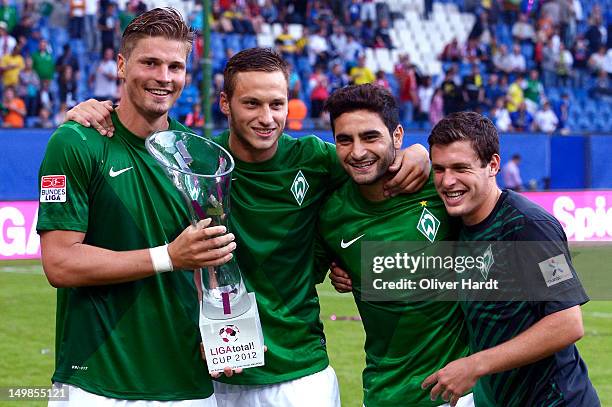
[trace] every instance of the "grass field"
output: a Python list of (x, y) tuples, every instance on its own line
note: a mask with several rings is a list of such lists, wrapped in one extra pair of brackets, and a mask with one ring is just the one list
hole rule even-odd
[[(53, 369), (54, 344), (55, 292), (48, 284), (37, 261), (0, 263), (0, 386), (47, 386)], [(364, 336), (360, 321), (341, 318), (358, 315), (351, 295), (337, 295), (326, 281), (319, 289), (322, 310), (321, 317), (325, 324), (331, 362), (339, 378), (343, 406), (361, 406), (361, 371), (364, 365), (363, 347)], [(579, 343), (579, 349), (589, 368), (590, 375), (602, 401), (602, 406), (612, 406), (612, 302), (602, 301), (592, 301), (583, 308), (586, 335)], [(0, 406), (45, 406), (46, 402), (0, 402)], [(337, 316), (336, 320), (329, 319), (333, 313)]]

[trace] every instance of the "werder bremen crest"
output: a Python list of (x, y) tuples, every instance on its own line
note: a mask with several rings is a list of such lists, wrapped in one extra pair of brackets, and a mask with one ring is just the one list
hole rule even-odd
[(417, 230), (421, 232), (430, 242), (434, 242), (436, 236), (440, 226), (440, 222), (426, 207), (428, 201), (422, 201), (421, 204), (424, 207), (417, 225)]
[(299, 170), (292, 184), (290, 189), (297, 203), (301, 206), (307, 192), (309, 188), (309, 185), (303, 173)]

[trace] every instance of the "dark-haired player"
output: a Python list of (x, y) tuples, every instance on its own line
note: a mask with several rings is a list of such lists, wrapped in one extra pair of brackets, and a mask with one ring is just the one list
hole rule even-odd
[[(487, 241), (532, 242), (513, 255), (504, 255), (493, 249), (494, 262), (486, 275), (475, 274), (481, 279), (495, 278), (530, 282), (530, 287), (523, 287), (534, 292), (533, 301), (464, 301), (462, 305), (469, 332), (471, 355), (450, 363), (424, 380), (424, 387), (433, 385), (432, 398), (441, 395), (454, 401), (461, 394), (473, 386), (476, 406), (521, 407), (567, 406), (576, 407), (595, 407), (601, 404), (589, 379), (586, 366), (574, 344), (584, 333), (580, 306), (589, 300), (572, 266), (566, 236), (559, 222), (543, 209), (514, 191), (500, 190), (495, 180), (500, 167), (498, 132), (490, 120), (474, 112), (462, 112), (449, 115), (434, 127), (428, 139), (436, 188), (450, 215), (460, 217), (463, 224), (459, 241)], [(549, 270), (554, 264), (556, 276)]]
[[(365, 297), (360, 282), (365, 271), (361, 269), (362, 241), (408, 241), (427, 247), (430, 243), (456, 238), (458, 224), (450, 220), (431, 180), (419, 192), (391, 197), (385, 197), (383, 186), (391, 175), (388, 170), (402, 143), (403, 131), (395, 98), (384, 88), (368, 84), (342, 88), (333, 93), (324, 106), (329, 112), (336, 145), (336, 152), (344, 170), (352, 179), (333, 193), (320, 212), (319, 229), (326, 255), (321, 270), (332, 261), (347, 272), (354, 283), (353, 293), (366, 333), (366, 367), (363, 373), (364, 407), (390, 406), (440, 406), (444, 401), (432, 401), (428, 392), (421, 389), (421, 382), (434, 370), (441, 368), (449, 362), (467, 355), (467, 333), (459, 305), (449, 301), (373, 301)], [(459, 406), (473, 406), (472, 397), (470, 393), (459, 401)]]

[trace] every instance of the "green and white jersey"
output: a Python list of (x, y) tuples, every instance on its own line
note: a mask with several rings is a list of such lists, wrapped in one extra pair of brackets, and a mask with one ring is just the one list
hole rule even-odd
[[(236, 236), (237, 248), (235, 252), (247, 289), (255, 292), (267, 351), (265, 355), (265, 366), (247, 369), (241, 374), (230, 378), (222, 377), (220, 381), (233, 384), (270, 384), (296, 379), (325, 369), (329, 365), (322, 324), (319, 318), (320, 307), (315, 285), (317, 281), (314, 266), (314, 245), (318, 212), (329, 192), (346, 180), (346, 176), (337, 160), (334, 146), (313, 136), (296, 139), (283, 134), (279, 139), (277, 153), (268, 161), (257, 163), (248, 163), (236, 159), (236, 167), (232, 175), (230, 228)], [(228, 131), (215, 138), (217, 142), (228, 150)]]
[(366, 367), (363, 373), (364, 401), (365, 406), (435, 406), (445, 403), (439, 399), (435, 402), (429, 399), (429, 390), (421, 390), (421, 383), (425, 378), (451, 361), (467, 355), (467, 335), (460, 307), (456, 302), (375, 302), (362, 300), (361, 279), (361, 257), (362, 243), (366, 241), (422, 241), (428, 244), (428, 239), (424, 233), (428, 230), (417, 227), (422, 214), (427, 211), (439, 220), (439, 227), (433, 234), (434, 241), (454, 239), (458, 231), (458, 224), (450, 219), (430, 180), (419, 193), (401, 195), (379, 202), (372, 202), (365, 199), (354, 182), (348, 182), (335, 192), (325, 204), (319, 219), (319, 232), (327, 258), (320, 266), (327, 265), (332, 260), (349, 273), (353, 283), (353, 293), (365, 330)]
[[(57, 290), (56, 339), (56, 365), (52, 380), (74, 385), (92, 393), (120, 399), (172, 400), (207, 398), (213, 393), (211, 380), (201, 356), (198, 323), (199, 307), (192, 271), (174, 271), (127, 283), (87, 287), (61, 288)], [(37, 228), (39, 232), (54, 230), (67, 230), (85, 233), (84, 243), (117, 251), (123, 251), (153, 247), (172, 241), (189, 223), (186, 204), (161, 168), (147, 152), (143, 140), (128, 131), (113, 112), (112, 119), (116, 130), (113, 138), (101, 137), (95, 130), (70, 122), (59, 127), (50, 139), (40, 170), (41, 182), (41, 198)], [(170, 121), (170, 129), (189, 130), (174, 121)]]

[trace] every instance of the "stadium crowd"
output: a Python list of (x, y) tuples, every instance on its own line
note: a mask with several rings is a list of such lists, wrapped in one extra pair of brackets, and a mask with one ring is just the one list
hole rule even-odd
[[(465, 44), (455, 39), (446, 45), (439, 57), (445, 72), (428, 77), (412, 62), (409, 54), (401, 54), (392, 73), (370, 70), (364, 52), (366, 48), (398, 48), (390, 34), (396, 14), (387, 3), (370, 0), (344, 0), (292, 2), (277, 0), (215, 0), (213, 4), (211, 49), (213, 64), (213, 122), (221, 127), (226, 119), (217, 106), (223, 81), (222, 71), (226, 61), (239, 49), (257, 45), (257, 37), (267, 25), (281, 23), (281, 31), (274, 39), (274, 44), (291, 64), (289, 128), (295, 130), (305, 126), (326, 127), (329, 121), (321, 107), (333, 91), (348, 84), (376, 83), (390, 89), (400, 102), (403, 123), (408, 127), (430, 128), (448, 113), (468, 109), (489, 115), (501, 131), (532, 131), (569, 133), (574, 122), (569, 120), (572, 107), (580, 97), (581, 102), (612, 98), (612, 35), (608, 35), (612, 14), (586, 0), (559, 0), (514, 2), (497, 0), (477, 2), (460, 0), (462, 10), (477, 14), (476, 21)], [(77, 103), (90, 97), (117, 101), (120, 93), (115, 58), (121, 32), (133, 18), (148, 9), (141, 0), (128, 0), (123, 8), (111, 0), (0, 0), (0, 72), (2, 76), (2, 127), (54, 127), (62, 121), (66, 111)], [(198, 37), (185, 89), (173, 112), (176, 117), (190, 126), (200, 126), (204, 121), (200, 106), (200, 92), (202, 40)], [(198, 30), (202, 29), (201, 5), (190, 6), (189, 23)], [(423, 18), (429, 18), (433, 2), (425, 0)], [(300, 37), (289, 29), (294, 24), (302, 25)]]

